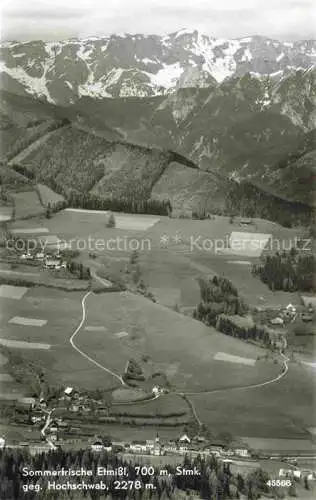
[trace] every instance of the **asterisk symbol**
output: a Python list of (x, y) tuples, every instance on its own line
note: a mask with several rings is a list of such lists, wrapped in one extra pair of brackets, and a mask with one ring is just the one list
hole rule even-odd
[(178, 234), (176, 234), (173, 238), (174, 243), (177, 244), (181, 243), (182, 241), (182, 239), (180, 235)]
[(169, 236), (164, 234), (164, 236), (163, 234), (160, 238), (160, 243), (161, 245), (166, 247), (167, 245), (168, 247), (169, 240)]

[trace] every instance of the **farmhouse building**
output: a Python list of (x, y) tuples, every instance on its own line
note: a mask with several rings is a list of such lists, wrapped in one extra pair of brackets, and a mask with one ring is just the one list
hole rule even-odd
[(32, 456), (43, 453), (47, 453), (47, 452), (51, 451), (51, 447), (48, 443), (45, 443), (41, 444), (31, 444), (28, 446), (28, 450), (30, 453)]
[(176, 442), (171, 440), (167, 442), (163, 445), (164, 452), (169, 453), (177, 453), (178, 451), (178, 446)]
[(246, 458), (250, 456), (249, 451), (247, 448), (237, 447), (235, 448), (233, 448), (233, 450), (234, 454), (241, 457)]
[(131, 442), (130, 446), (130, 450), (135, 453), (145, 453), (149, 450), (147, 450), (147, 445), (146, 441), (139, 440), (135, 440)]
[(91, 446), (91, 450), (95, 452), (100, 452), (104, 451), (111, 452), (112, 450), (112, 442), (108, 439), (98, 438), (92, 442)]
[(64, 394), (69, 397), (72, 395), (73, 395), (74, 390), (73, 387), (66, 387), (64, 391)]
[(297, 470), (293, 468), (285, 469), (281, 468), (280, 470), (279, 468), (279, 477), (295, 477), (299, 479), (301, 478), (301, 472), (299, 469)]
[(296, 308), (295, 306), (290, 303), (286, 306), (286, 310), (290, 313), (295, 314), (297, 309)]
[(61, 263), (59, 259), (54, 259), (52, 258), (48, 259), (48, 257), (45, 261), (45, 265), (46, 269), (56, 269), (60, 268)]
[(154, 386), (152, 389), (152, 393), (154, 396), (158, 396), (160, 394), (161, 390), (159, 386)]
[(104, 447), (102, 440), (100, 440), (102, 439), (94, 441), (91, 445), (91, 450), (95, 452), (99, 452), (103, 451)]
[(282, 318), (278, 317), (271, 319), (270, 322), (272, 325), (282, 325), (284, 324), (284, 320)]
[(186, 454), (189, 450), (188, 444), (184, 443), (179, 443), (178, 452), (182, 454)]
[(179, 439), (179, 443), (187, 443), (187, 444), (191, 443), (191, 440), (187, 434), (183, 434)]
[(246, 218), (241, 218), (240, 223), (240, 225), (244, 226), (248, 226), (252, 224), (252, 219), (250, 218), (248, 218), (244, 217)]

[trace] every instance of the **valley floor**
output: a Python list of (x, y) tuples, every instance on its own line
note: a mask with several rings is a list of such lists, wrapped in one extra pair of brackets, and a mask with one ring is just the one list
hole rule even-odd
[[(226, 217), (208, 221), (188, 221), (116, 214), (116, 228), (107, 228), (104, 213), (65, 210), (48, 219), (35, 218), (12, 223), (16, 236), (50, 234), (74, 245), (92, 240), (139, 242), (150, 241), (149, 247), (139, 252), (139, 264), (143, 278), (159, 303), (129, 292), (87, 294), (83, 311), (82, 300), (86, 292), (62, 291), (38, 286), (29, 288), (14, 297), (0, 293), (2, 339), (11, 341), (11, 351), (21, 353), (27, 360), (38, 363), (44, 368), (50, 381), (56, 384), (78, 386), (86, 391), (101, 388), (110, 391), (122, 385), (121, 377), (130, 358), (136, 359), (147, 376), (157, 373), (168, 380), (170, 393), (196, 393), (189, 396), (199, 420), (216, 432), (229, 430), (233, 435), (261, 438), (278, 438), (310, 440), (313, 424), (311, 412), (315, 385), (315, 373), (310, 366), (301, 364), (298, 359), (290, 360), (288, 373), (280, 380), (268, 386), (244, 390), (238, 388), (275, 379), (280, 372), (280, 363), (272, 356), (262, 360), (263, 348), (224, 335), (172, 309), (177, 305), (183, 312), (196, 306), (199, 301), (198, 277), (208, 275), (224, 275), (232, 281), (250, 304), (281, 305), (299, 302), (299, 297), (294, 294), (272, 292), (250, 273), (251, 265), (257, 258), (245, 255), (229, 255), (206, 250), (190, 249), (191, 238), (225, 240), (229, 234), (241, 226), (231, 225)], [(105, 281), (123, 276), (131, 254), (131, 246), (122, 248), (80, 248), (80, 260)], [(294, 230), (285, 230), (271, 223), (257, 220), (252, 231), (272, 234), (284, 239), (294, 238)], [(157, 430), (155, 426), (142, 429), (122, 425), (122, 432), (140, 436), (148, 436)], [(164, 405), (170, 409), (170, 399), (158, 398), (156, 409), (163, 413)], [(161, 431), (175, 435), (180, 430), (171, 428)], [(30, 343), (28, 348), (21, 348), (17, 341)], [(116, 426), (104, 424), (104, 428), (111, 432)], [(4, 363), (1, 369), (4, 375), (8, 370)], [(41, 344), (49, 345), (49, 349), (40, 349)], [(43, 321), (37, 328), (34, 322)], [(21, 394), (26, 390), (20, 384)], [(174, 408), (179, 406), (175, 397)], [(79, 350), (74, 349), (71, 338)], [(144, 382), (143, 389), (149, 390)]]

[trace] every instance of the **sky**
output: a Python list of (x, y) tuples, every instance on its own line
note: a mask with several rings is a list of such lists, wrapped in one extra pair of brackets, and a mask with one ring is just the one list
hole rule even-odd
[(119, 33), (165, 34), (184, 28), (196, 29), (217, 37), (234, 38), (257, 34), (287, 40), (309, 38), (316, 38), (316, 0), (114, 0), (2, 0), (0, 11), (0, 35), (2, 40), (31, 40), (35, 39), (52, 40), (61, 40), (73, 37), (84, 38)]

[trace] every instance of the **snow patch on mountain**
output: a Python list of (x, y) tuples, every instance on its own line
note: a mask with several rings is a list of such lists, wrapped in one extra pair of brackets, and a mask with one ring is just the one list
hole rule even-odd
[(90, 45), (87, 46), (83, 44), (80, 44), (78, 49), (76, 53), (77, 57), (78, 57), (84, 61), (86, 62), (89, 58), (93, 53), (93, 47), (92, 49)]
[(140, 59), (137, 60), (141, 61), (146, 64), (150, 63), (155, 64), (157, 64), (157, 61), (154, 61), (154, 60), (147, 57), (143, 58), (142, 60)]
[(248, 44), (252, 42), (252, 38), (250, 37), (246, 37), (239, 39), (239, 42), (244, 44)]
[(46, 79), (45, 74), (40, 78), (36, 77), (32, 77), (27, 74), (21, 67), (8, 68), (0, 61), (0, 73), (6, 73), (24, 85), (27, 92), (35, 96), (40, 97), (45, 97), (48, 102), (55, 104), (55, 100), (51, 96), (47, 88), (46, 83), (47, 83)]
[(114, 70), (113, 68), (107, 76), (106, 81), (106, 85), (107, 87), (113, 85), (117, 83), (121, 77), (123, 73), (123, 69), (121, 68), (115, 68)]
[(227, 56), (233, 57), (240, 48), (240, 42), (237, 40), (230, 40), (226, 42), (228, 46), (223, 49), (224, 54)]
[(79, 97), (86, 96), (92, 97), (95, 98), (109, 98), (113, 97), (107, 92), (103, 82), (101, 81), (94, 82), (90, 80), (89, 82), (89, 80), (84, 84), (82, 84), (78, 86), (78, 91)]
[(184, 29), (164, 36), (152, 35), (126, 34), (79, 39), (75, 38), (59, 42), (7, 42), (2, 44), (4, 62), (1, 69), (24, 86), (26, 91), (40, 97), (45, 95), (50, 102), (73, 102), (82, 95), (89, 95), (93, 97), (116, 97), (124, 95), (153, 96), (159, 94), (170, 93), (180, 88), (209, 86), (215, 80), (219, 83), (233, 76), (242, 76), (247, 72), (259, 78), (269, 76), (276, 80), (297, 71), (299, 67), (305, 70), (314, 65), (316, 60), (316, 42), (311, 40), (288, 42), (281, 42), (258, 36), (235, 39), (216, 38), (192, 29)]
[(170, 65), (164, 64), (162, 69), (159, 70), (156, 74), (148, 73), (146, 72), (150, 79), (153, 84), (158, 87), (163, 87), (168, 89), (174, 87), (184, 70), (181, 66), (179, 62)]
[(248, 47), (244, 52), (244, 53), (241, 60), (244, 62), (250, 62), (253, 58), (253, 57)]

